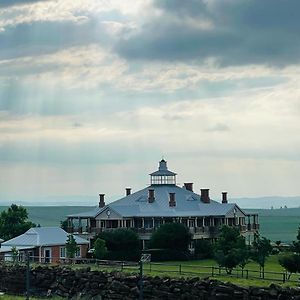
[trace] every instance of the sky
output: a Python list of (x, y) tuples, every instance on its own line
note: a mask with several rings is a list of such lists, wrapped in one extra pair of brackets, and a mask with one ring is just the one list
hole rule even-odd
[(72, 197), (88, 197), (84, 204), (97, 204), (99, 193), (105, 193), (108, 202), (125, 193), (125, 188), (130, 187), (135, 191), (149, 184), (149, 173), (156, 170), (162, 157), (168, 161), (169, 169), (178, 173), (177, 179), (179, 186), (186, 182), (193, 182), (196, 193), (202, 188), (210, 188), (211, 198), (220, 199), (222, 191), (228, 191), (229, 197), (300, 196), (300, 35), (300, 0), (152, 0), (54, 0), (0, 0), (0, 201), (31, 200), (40, 205), (51, 199), (62, 199), (61, 203), (72, 204)]

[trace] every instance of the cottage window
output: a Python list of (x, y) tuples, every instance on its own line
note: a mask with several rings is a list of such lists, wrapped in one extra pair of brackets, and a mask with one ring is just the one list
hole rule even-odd
[(60, 247), (60, 258), (65, 258), (66, 256), (66, 248), (64, 247)]

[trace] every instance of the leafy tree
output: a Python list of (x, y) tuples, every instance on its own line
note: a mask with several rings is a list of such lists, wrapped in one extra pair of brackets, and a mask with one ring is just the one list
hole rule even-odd
[(13, 204), (6, 210), (1, 212), (0, 217), (0, 235), (4, 240), (8, 240), (13, 238), (24, 233), (29, 229), (36, 226), (35, 224), (28, 220), (28, 214), (26, 208)]
[(140, 257), (139, 244), (139, 240), (137, 234), (133, 231), (129, 229), (121, 228), (111, 231), (105, 231), (98, 235), (95, 239), (99, 238), (105, 241), (108, 252), (106, 256), (104, 256), (108, 259), (125, 260), (136, 260)]
[(68, 235), (68, 237), (66, 243), (66, 253), (68, 258), (74, 258), (76, 253), (79, 249), (79, 246), (77, 244), (75, 239), (73, 235)]
[(280, 265), (284, 267), (289, 273), (288, 279), (289, 279), (292, 273), (296, 273), (299, 272), (300, 274), (300, 226), (298, 229), (297, 239), (298, 240), (293, 242), (293, 250), (295, 253), (291, 255), (283, 256), (285, 257), (280, 257), (279, 260)]
[(15, 246), (14, 245), (11, 249), (12, 260), (15, 265), (16, 263), (17, 265), (18, 261), (19, 252)]
[(188, 251), (188, 247), (191, 241), (191, 234), (189, 231), (189, 229), (182, 224), (178, 223), (166, 223), (159, 227), (156, 232), (153, 233), (151, 238), (150, 243), (151, 248), (166, 249), (171, 249), (183, 251)]
[(106, 245), (105, 240), (99, 238), (98, 237), (94, 243), (94, 253), (93, 253), (95, 258), (100, 259), (104, 258), (108, 251)]
[(216, 260), (220, 266), (225, 267), (228, 274), (231, 274), (233, 268), (239, 265), (243, 268), (247, 262), (248, 253), (245, 238), (241, 236), (239, 231), (237, 228), (226, 226), (222, 226), (220, 230), (220, 235), (215, 247), (215, 256)]
[(297, 241), (293, 241), (293, 248), (294, 252), (297, 252), (295, 253), (300, 254), (300, 227), (298, 228)]
[(280, 265), (286, 269), (289, 273), (289, 275), (287, 279), (290, 279), (291, 274), (294, 273), (300, 272), (300, 255), (298, 254), (292, 254), (294, 255), (283, 256), (285, 257), (280, 257), (279, 260)]
[(251, 257), (254, 261), (258, 263), (260, 267), (260, 272), (262, 272), (262, 276), (264, 279), (264, 271), (266, 259), (271, 253), (272, 251), (272, 247), (270, 242), (271, 241), (264, 237), (260, 237), (259, 233), (255, 233), (254, 238), (254, 240), (252, 246), (252, 250)]
[(67, 231), (68, 229), (68, 219), (64, 219), (66, 220), (60, 221), (60, 226), (63, 230)]

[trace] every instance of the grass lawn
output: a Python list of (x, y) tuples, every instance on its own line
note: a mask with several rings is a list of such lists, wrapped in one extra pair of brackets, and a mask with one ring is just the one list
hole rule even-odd
[[(279, 255), (271, 255), (267, 260), (265, 268), (265, 280), (260, 278), (259, 267), (257, 263), (250, 261), (245, 267), (244, 271), (234, 269), (231, 275), (227, 275), (225, 271), (219, 269), (217, 263), (212, 259), (193, 261), (178, 261), (158, 263), (150, 263), (144, 264), (144, 274), (154, 276), (187, 277), (198, 277), (203, 278), (208, 277), (227, 282), (231, 282), (238, 285), (245, 286), (268, 286), (273, 283), (283, 286), (299, 286), (299, 280), (300, 274), (293, 274), (290, 279), (297, 282), (288, 282), (283, 283), (283, 274), (275, 274), (278, 273), (284, 273), (284, 269), (280, 265), (278, 261)], [(126, 266), (122, 268), (119, 265), (114, 268), (110, 266), (84, 265), (85, 267), (90, 266), (92, 270), (105, 270), (109, 271), (116, 270), (121, 270), (128, 273), (138, 273), (138, 266)], [(72, 267), (76, 269), (84, 267), (82, 265), (73, 265)]]

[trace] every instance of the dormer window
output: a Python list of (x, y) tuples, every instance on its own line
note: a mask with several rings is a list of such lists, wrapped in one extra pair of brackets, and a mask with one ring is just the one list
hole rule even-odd
[(177, 174), (168, 170), (167, 166), (167, 162), (163, 159), (159, 162), (159, 169), (156, 171), (150, 174), (150, 181), (151, 185), (176, 185), (176, 176)]

